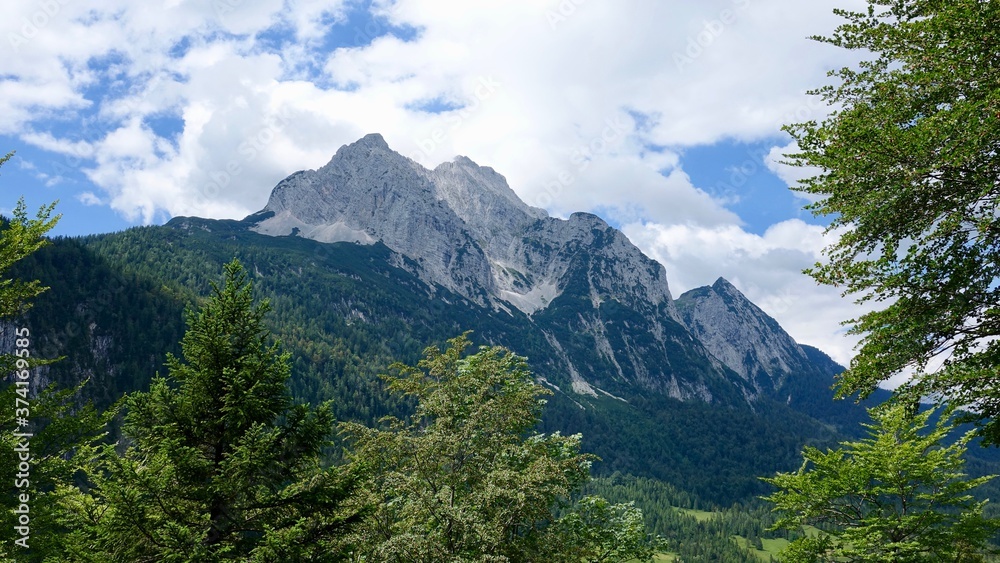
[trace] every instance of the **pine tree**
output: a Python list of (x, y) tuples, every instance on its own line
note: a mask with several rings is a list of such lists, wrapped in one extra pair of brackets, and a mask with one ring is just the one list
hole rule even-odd
[[(254, 304), (251, 285), (241, 265), (236, 260), (226, 265), (223, 286), (212, 285), (212, 295), (198, 312), (191, 312), (182, 345), (183, 359), (167, 356), (168, 376), (155, 378), (149, 391), (124, 398), (123, 456), (110, 446), (104, 449), (93, 490), (66, 499), (74, 507), (79, 529), (77, 547), (66, 557), (75, 560), (128, 561), (340, 561), (340, 538), (356, 516), (344, 507), (353, 480), (337, 467), (322, 468), (321, 453), (330, 444), (334, 421), (330, 403), (315, 409), (292, 403), (287, 387), (290, 370), (288, 357), (271, 338), (262, 321), (269, 308), (267, 302)], [(91, 545), (101, 546), (96, 556)]]

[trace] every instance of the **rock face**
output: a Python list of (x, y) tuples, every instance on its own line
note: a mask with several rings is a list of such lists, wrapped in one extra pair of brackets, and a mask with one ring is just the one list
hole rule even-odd
[(569, 268), (573, 255), (565, 249), (591, 247), (597, 238), (608, 240), (603, 246), (605, 259), (594, 273), (594, 302), (609, 294), (668, 307), (671, 317), (678, 320), (663, 267), (644, 256), (624, 235), (594, 215), (578, 213), (565, 220), (548, 217), (546, 212), (523, 203), (500, 174), (461, 156), (430, 170), (391, 150), (380, 135), (374, 133), (340, 149), (328, 164), (317, 170), (299, 171), (277, 184), (265, 208), (251, 217), (256, 232), (277, 236), (296, 235), (324, 242), (351, 242), (369, 244), (380, 241), (393, 250), (419, 263), (419, 275), (483, 305), (486, 301), (505, 302), (529, 314), (543, 308), (562, 292), (561, 282)]
[(324, 242), (352, 242), (370, 244), (380, 240), (393, 250), (416, 261), (419, 265), (418, 273), (428, 282), (436, 283), (479, 302), (496, 291), (487, 258), (459, 216), (437, 196), (437, 190), (422, 167), (390, 149), (380, 135), (368, 135), (355, 143), (341, 148), (328, 164), (317, 170), (301, 171), (291, 175), (275, 187), (265, 208), (250, 218), (260, 218), (253, 230), (268, 235), (296, 235)]
[(521, 201), (501, 174), (461, 156), (430, 171), (390, 149), (382, 137), (374, 133), (344, 147), (321, 169), (296, 172), (276, 185), (265, 208), (246, 219), (255, 232), (276, 236), (300, 236), (323, 242), (382, 243), (401, 257), (397, 264), (410, 269), (431, 287), (439, 286), (491, 310), (523, 313), (543, 334), (577, 394), (594, 395), (637, 388), (663, 393), (679, 399), (729, 402), (773, 394), (787, 378), (808, 361), (802, 349), (773, 321), (724, 280), (684, 295), (680, 310), (671, 295), (664, 267), (644, 255), (623, 234), (592, 213), (576, 213), (563, 221)]
[(509, 246), (514, 237), (536, 221), (549, 218), (544, 210), (527, 206), (509, 186), (505, 178), (490, 167), (481, 167), (467, 157), (459, 156), (451, 162), (443, 163), (432, 171), (425, 171), (427, 179), (434, 185), (437, 198), (443, 201), (465, 222), (466, 226), (484, 246), (490, 252), (500, 251)]
[(810, 357), (805, 348), (794, 341), (776, 321), (751, 302), (727, 280), (720, 278), (713, 285), (693, 289), (681, 295), (677, 300), (677, 305), (684, 323), (692, 333), (712, 354), (746, 381), (757, 395), (775, 395), (781, 392), (794, 375), (828, 370), (831, 377), (836, 367), (822, 367)]

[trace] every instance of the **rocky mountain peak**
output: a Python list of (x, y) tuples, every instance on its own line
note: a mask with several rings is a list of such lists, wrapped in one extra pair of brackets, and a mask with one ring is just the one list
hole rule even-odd
[(713, 285), (692, 289), (678, 297), (676, 304), (685, 325), (715, 357), (750, 383), (758, 393), (772, 394), (783, 386), (788, 377), (809, 367), (810, 362), (805, 352), (777, 322), (749, 300), (729, 281), (720, 277)]
[(380, 150), (392, 152), (389, 146), (382, 135), (378, 133), (371, 133), (367, 134), (357, 141), (348, 145), (344, 145), (341, 150), (347, 149), (348, 150), (366, 148), (373, 150)]
[(568, 222), (579, 229), (595, 229), (601, 231), (611, 228), (609, 224), (599, 216), (586, 212), (575, 212), (570, 215)]
[(260, 233), (276, 236), (296, 235), (324, 242), (350, 242), (369, 244), (381, 241), (388, 247), (420, 264), (419, 274), (427, 283), (440, 285), (479, 302), (485, 302), (481, 294), (493, 291), (493, 282), (488, 260), (465, 227), (463, 220), (444, 202), (438, 199), (435, 186), (426, 169), (389, 148), (380, 134), (371, 134), (354, 143), (341, 147), (329, 162), (318, 170), (299, 171), (282, 181), (274, 188), (266, 208), (249, 218), (256, 223), (252, 229)]
[[(742, 299), (746, 299), (744, 295), (730, 282), (725, 278), (720, 276), (712, 285), (711, 287), (716, 293), (728, 295)], [(750, 304), (749, 300), (746, 301)]]
[(514, 192), (503, 175), (462, 155), (429, 170), (392, 150), (380, 134), (370, 134), (355, 142), (341, 147), (327, 164), (319, 169), (296, 172), (275, 186), (266, 208), (251, 217), (256, 232), (279, 236), (295, 235), (326, 242), (382, 243), (418, 264), (421, 277), (482, 303), (485, 296), (510, 304), (529, 314), (546, 307), (569, 283), (567, 276), (585, 260), (594, 304), (610, 299), (638, 306), (643, 303), (679, 321), (662, 267), (642, 254), (622, 233), (591, 213), (575, 213), (567, 220), (550, 218), (544, 210), (528, 206)]
[(377, 146), (390, 151), (389, 147), (384, 138), (380, 133), (375, 132), (364, 135), (356, 144), (365, 144)]
[(319, 169), (321, 171), (333, 168), (343, 169), (347, 163), (367, 162), (371, 165), (378, 165), (418, 169), (419, 165), (397, 153), (390, 148), (381, 134), (371, 133), (354, 142), (340, 147), (328, 163)]
[(470, 230), (492, 250), (498, 250), (508, 245), (514, 236), (536, 220), (548, 217), (544, 210), (531, 207), (524, 203), (508, 185), (506, 178), (490, 167), (480, 166), (466, 156), (459, 156), (450, 162), (443, 163), (426, 175), (435, 186), (437, 197), (445, 202), (457, 215), (463, 219)]

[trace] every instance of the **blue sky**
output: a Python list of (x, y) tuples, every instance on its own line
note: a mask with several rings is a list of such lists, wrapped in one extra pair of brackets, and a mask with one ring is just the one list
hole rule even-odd
[(274, 184), (295, 170), (322, 167), (339, 147), (371, 132), (382, 133), (392, 148), (430, 168), (463, 154), (502, 173), (523, 200), (562, 218), (575, 211), (594, 211), (622, 230), (645, 252), (665, 264), (674, 294), (725, 276), (784, 325), (798, 340), (819, 346), (844, 362), (852, 345), (837, 322), (858, 312), (851, 304), (801, 274), (836, 233), (823, 234), (823, 223), (801, 209), (807, 201), (787, 188), (809, 173), (779, 164), (780, 154), (793, 148), (780, 127), (787, 122), (822, 118), (828, 110), (804, 91), (825, 83), (827, 70), (852, 63), (851, 55), (805, 38), (830, 32), (839, 22), (832, 8), (862, 6), (860, 1), (714, 0), (705, 1), (485, 0), (464, 3), (441, 0), (172, 0), (154, 4), (104, 0), (99, 6), (56, 0), (8, 6), (0, 31), (0, 151), (16, 150), (18, 155), (0, 170), (0, 212), (9, 211), (22, 195), (32, 209), (57, 199), (63, 218), (54, 233), (78, 236), (164, 222), (174, 215), (238, 218), (262, 208)]

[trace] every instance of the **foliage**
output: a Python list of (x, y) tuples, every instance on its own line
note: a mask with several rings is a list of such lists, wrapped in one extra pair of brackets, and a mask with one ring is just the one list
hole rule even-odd
[(224, 286), (212, 285), (213, 295), (198, 312), (191, 311), (182, 344), (184, 360), (168, 355), (168, 378), (156, 377), (149, 391), (124, 398), (126, 448), (121, 456), (111, 444), (102, 449), (90, 491), (64, 489), (65, 503), (69, 510), (67, 526), (77, 531), (67, 543), (65, 559), (84, 561), (339, 561), (340, 538), (356, 515), (341, 507), (353, 484), (350, 477), (335, 468), (322, 468), (319, 461), (323, 448), (329, 445), (334, 421), (329, 403), (314, 409), (291, 402), (286, 385), (289, 376), (288, 353), (282, 353), (262, 325), (268, 303), (254, 304), (251, 285), (237, 260), (226, 265)]
[(973, 407), (988, 442), (1000, 442), (1000, 425), (992, 420), (1000, 411), (1000, 287), (1000, 158), (1000, 2), (976, 0), (869, 0), (867, 12), (837, 11), (846, 20), (831, 37), (816, 37), (819, 41), (871, 55), (856, 68), (846, 68), (830, 73), (840, 81), (815, 91), (834, 109), (829, 118), (787, 126), (801, 151), (790, 156), (792, 165), (818, 167), (821, 172), (802, 183), (801, 190), (822, 198), (811, 206), (815, 214), (832, 216), (829, 232), (839, 234), (839, 239), (825, 250), (829, 260), (809, 272), (819, 282), (842, 287), (862, 302), (883, 303), (880, 309), (853, 320), (852, 333), (864, 335), (860, 349), (840, 383), (840, 394), (871, 393), (879, 382), (907, 370), (922, 372), (934, 358), (944, 359), (944, 368), (919, 377), (898, 392), (912, 400), (928, 394)]
[(555, 525), (555, 536), (563, 538), (562, 543), (570, 549), (560, 557), (567, 561), (584, 561), (589, 563), (629, 561), (635, 559), (646, 562), (651, 559), (658, 542), (651, 542), (647, 537), (643, 514), (632, 502), (612, 505), (607, 499), (595, 496), (587, 496), (577, 502), (570, 513), (558, 520)]
[[(9, 219), (0, 216), (0, 320), (20, 317), (31, 307), (31, 300), (46, 290), (38, 280), (25, 281), (12, 274), (14, 266), (50, 242), (43, 236), (55, 226), (60, 216), (51, 216), (56, 203), (41, 207), (34, 219), (29, 219), (23, 197), (18, 202)], [(11, 352), (0, 354), (0, 373), (5, 374), (11, 373), (18, 366), (17, 357)], [(20, 362), (22, 366), (40, 364), (37, 360), (29, 355)], [(0, 167), (15, 154), (11, 152), (0, 158)], [(30, 336), (30, 329), (26, 335)]]
[[(473, 329), (475, 343), (499, 344), (529, 359), (531, 371), (560, 389), (544, 408), (541, 433), (584, 434), (583, 448), (603, 458), (592, 468), (597, 475), (609, 475), (615, 471), (661, 479), (720, 506), (746, 501), (768, 491), (756, 476), (794, 468), (805, 441), (835, 444), (838, 436), (791, 405), (760, 401), (751, 409), (677, 400), (662, 395), (623, 388), (609, 396), (588, 397), (574, 393), (565, 369), (567, 359), (596, 387), (591, 372), (618, 372), (598, 350), (591, 331), (579, 323), (590, 298), (574, 309), (568, 304), (553, 303), (552, 319), (540, 312), (529, 320), (515, 308), (508, 312), (480, 306), (438, 287), (432, 291), (410, 272), (391, 266), (391, 252), (382, 245), (326, 244), (299, 237), (274, 237), (256, 234), (237, 222), (179, 219), (166, 226), (135, 228), (123, 232), (80, 239), (59, 239), (29, 258), (20, 276), (41, 279), (54, 289), (41, 296), (29, 314), (38, 328), (37, 345), (67, 358), (49, 370), (50, 379), (68, 387), (86, 376), (92, 379), (83, 392), (104, 408), (126, 392), (147, 388), (166, 351), (180, 352), (177, 343), (183, 335), (183, 307), (198, 302), (224, 263), (236, 256), (247, 266), (256, 290), (273, 304), (266, 323), (293, 356), (289, 387), (295, 399), (315, 404), (333, 399), (339, 418), (373, 426), (384, 415), (404, 416), (413, 409), (413, 399), (387, 392), (378, 376), (395, 360), (416, 364), (428, 342), (441, 342), (465, 329)], [(634, 317), (615, 317), (614, 322), (630, 331), (627, 340), (616, 340), (613, 345), (629, 349), (649, 328)], [(796, 390), (796, 397), (820, 396), (808, 406), (833, 404), (830, 375), (810, 389)], [(849, 415), (822, 419), (841, 428), (857, 428)], [(545, 333), (558, 335), (565, 355), (558, 355), (546, 339)], [(678, 358), (669, 356), (680, 377), (689, 368)], [(864, 409), (842, 401), (840, 406), (851, 407), (864, 416)]]
[[(25, 281), (10, 275), (10, 271), (16, 264), (46, 245), (50, 242), (43, 236), (59, 221), (60, 215), (51, 216), (56, 203), (41, 207), (33, 220), (28, 218), (25, 204), (23, 198), (18, 201), (10, 219), (0, 218), (0, 276), (0, 319), (17, 317), (24, 314), (31, 305), (31, 300), (47, 289), (37, 280)], [(13, 356), (6, 354), (0, 356), (0, 373), (8, 373), (13, 371), (15, 362)], [(12, 152), (0, 159), (0, 166), (11, 157)]]
[(568, 504), (571, 493), (587, 481), (593, 456), (579, 453), (580, 437), (531, 433), (539, 418), (544, 395), (551, 394), (532, 381), (525, 360), (499, 347), (482, 347), (478, 353), (462, 357), (469, 340), (464, 335), (451, 340), (445, 351), (430, 347), (416, 367), (398, 363), (392, 366), (397, 375), (386, 376), (391, 390), (414, 398), (418, 405), (409, 421), (387, 416), (379, 429), (348, 422), (342, 427), (352, 442), (351, 464), (367, 476), (364, 487), (375, 507), (357, 534), (358, 560), (383, 562), (536, 561), (605, 561), (608, 556), (650, 558), (640, 513), (632, 507), (611, 506), (601, 499), (589, 498), (567, 516), (557, 519), (552, 509)]
[(584, 494), (601, 496), (612, 502), (631, 502), (641, 510), (649, 532), (659, 539), (659, 550), (673, 554), (681, 561), (724, 561), (728, 563), (759, 563), (759, 554), (748, 549), (740, 539), (754, 546), (761, 545), (762, 540), (775, 541), (793, 539), (797, 535), (784, 530), (768, 530), (776, 520), (768, 505), (758, 500), (748, 505), (737, 504), (726, 508), (708, 505), (696, 497), (661, 481), (616, 473), (608, 477), (595, 478), (583, 488)]
[[(51, 361), (39, 356), (34, 345), (32, 326), (24, 322), (23, 316), (37, 296), (46, 290), (37, 279), (26, 281), (14, 273), (16, 267), (50, 242), (44, 235), (59, 221), (59, 215), (52, 216), (55, 203), (40, 208), (35, 218), (29, 220), (23, 198), (18, 201), (11, 218), (0, 219), (0, 331), (10, 336), (9, 343), (17, 348), (0, 355), (0, 373), (6, 375), (14, 373), (13, 382), (0, 390), (0, 479), (6, 486), (0, 500), (0, 560), (41, 561), (58, 542), (57, 499), (53, 492), (57, 485), (73, 479), (81, 464), (80, 450), (101, 436), (103, 422), (91, 405), (79, 406), (76, 401), (82, 382), (74, 389), (57, 391), (53, 386), (41, 391), (35, 387), (41, 383), (35, 370)], [(8, 161), (13, 152), (0, 158), (0, 165)], [(22, 524), (26, 534), (14, 529)], [(27, 462), (28, 470), (24, 472), (22, 462)], [(26, 526), (20, 519), (29, 518)]]
[[(5, 408), (0, 413), (0, 428), (4, 432), (0, 441), (0, 478), (7, 484), (18, 483), (20, 454), (26, 449), (31, 453), (30, 470), (22, 477), (27, 486), (8, 490), (0, 502), (2, 509), (1, 526), (0, 561), (41, 562), (62, 551), (63, 535), (71, 531), (64, 526), (61, 488), (74, 484), (80, 472), (84, 470), (97, 444), (104, 438), (107, 419), (90, 404), (81, 405), (80, 394), (83, 383), (75, 389), (59, 390), (51, 385), (31, 400), (31, 428), (15, 428), (14, 410)], [(17, 515), (13, 511), (20, 503), (20, 493), (29, 493), (27, 505), (30, 518), (28, 548), (13, 545), (13, 540), (23, 535), (13, 533)], [(18, 393), (13, 385), (0, 391), (0, 404), (13, 405)], [(27, 440), (14, 437), (16, 431), (29, 431), (33, 435)]]
[(976, 501), (969, 492), (994, 477), (966, 478), (962, 456), (973, 433), (967, 433), (950, 446), (942, 444), (951, 427), (945, 416), (925, 434), (931, 410), (911, 415), (905, 406), (891, 404), (869, 410), (875, 423), (867, 425), (869, 436), (859, 441), (842, 443), (842, 448), (824, 452), (812, 447), (804, 448), (804, 465), (797, 471), (763, 479), (779, 489), (767, 498), (781, 515), (775, 528), (800, 529), (807, 525), (815, 525), (824, 531), (819, 534), (806, 535), (792, 542), (783, 556), (785, 561), (879, 561), (900, 563), (910, 561), (980, 561), (987, 542), (1000, 527), (1000, 521), (983, 517), (984, 501)]

